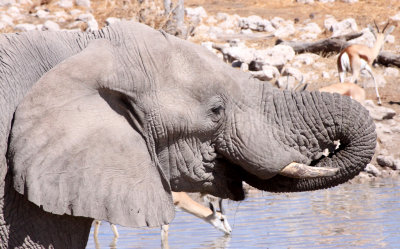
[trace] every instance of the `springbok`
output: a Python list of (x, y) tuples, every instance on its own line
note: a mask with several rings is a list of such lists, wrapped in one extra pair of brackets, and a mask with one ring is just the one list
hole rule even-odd
[(338, 57), (337, 62), (340, 83), (344, 83), (346, 72), (352, 72), (351, 83), (357, 83), (357, 80), (361, 71), (365, 69), (370, 75), (374, 81), (376, 94), (378, 99), (378, 103), (380, 106), (381, 101), (376, 81), (373, 73), (371, 68), (373, 62), (377, 57), (383, 46), (386, 38), (388, 34), (389, 34), (394, 30), (394, 26), (392, 26), (385, 32), (386, 29), (390, 22), (387, 23), (381, 33), (378, 27), (375, 21), (374, 22), (377, 32), (369, 25), (368, 27), (374, 36), (376, 40), (372, 48), (365, 45), (357, 44), (353, 44), (348, 46), (342, 50)]
[[(227, 219), (225, 215), (224, 209), (222, 205), (222, 199), (219, 200), (220, 211), (217, 211), (213, 204), (210, 201), (209, 208), (195, 201), (185, 192), (172, 192), (172, 194), (174, 205), (189, 213), (194, 215), (203, 220), (209, 223), (219, 230), (227, 234), (231, 234), (232, 230)], [(162, 243), (164, 244), (168, 242), (168, 233), (169, 225), (163, 225), (161, 229), (161, 233)], [(95, 243), (98, 244), (98, 232), (101, 221), (97, 220), (95, 222), (94, 235)], [(114, 224), (110, 224), (112, 230), (114, 234), (114, 242), (119, 237), (118, 230)]]
[(349, 83), (347, 82), (345, 83), (339, 83), (333, 84), (323, 87), (319, 89), (320, 92), (339, 93), (339, 94), (348, 96), (362, 104), (363, 104), (366, 98), (366, 94), (364, 89), (357, 85), (353, 83)]

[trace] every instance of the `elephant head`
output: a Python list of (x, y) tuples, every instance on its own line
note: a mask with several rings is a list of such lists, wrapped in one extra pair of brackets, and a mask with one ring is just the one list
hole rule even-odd
[[(352, 178), (362, 170), (374, 154), (376, 136), (373, 123), (368, 113), (361, 105), (347, 97), (325, 93), (281, 91), (223, 63), (216, 56), (199, 46), (138, 24), (127, 22), (104, 28), (98, 36), (90, 35), (81, 51), (55, 66), (33, 85), (16, 110), (11, 132), (7, 157), (12, 172), (14, 189), (47, 212), (89, 217), (127, 226), (159, 226), (170, 222), (174, 214), (171, 191), (201, 192), (240, 201), (245, 197), (242, 185), (243, 180), (258, 189), (277, 192), (313, 190), (335, 186)], [(322, 155), (327, 148), (330, 155)]]

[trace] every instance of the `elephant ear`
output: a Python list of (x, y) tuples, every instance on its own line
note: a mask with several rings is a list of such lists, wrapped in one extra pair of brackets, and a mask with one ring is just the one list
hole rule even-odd
[(14, 188), (32, 202), (49, 212), (61, 215), (65, 214), (88, 217), (126, 226), (135, 227), (147, 226), (154, 227), (169, 223), (174, 218), (174, 208), (169, 183), (149, 152), (144, 135), (140, 133), (140, 127), (136, 127), (123, 113), (123, 106), (118, 106), (118, 98), (113, 98), (114, 92), (105, 86), (110, 85), (118, 85), (115, 68), (119, 68), (113, 54), (113, 47), (106, 40), (96, 40), (80, 53), (67, 59), (48, 72), (35, 84), (16, 111), (12, 131), (8, 156), (13, 172)]

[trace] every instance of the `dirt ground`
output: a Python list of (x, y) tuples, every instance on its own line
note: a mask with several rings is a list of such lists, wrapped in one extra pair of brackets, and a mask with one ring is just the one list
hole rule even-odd
[[(201, 6), (206, 10), (209, 15), (214, 15), (220, 12), (224, 12), (230, 14), (237, 14), (244, 17), (252, 15), (258, 15), (264, 18), (269, 19), (276, 17), (280, 17), (286, 20), (293, 20), (296, 18), (301, 22), (307, 19), (311, 19), (322, 27), (324, 27), (324, 21), (327, 15), (331, 15), (338, 21), (349, 18), (354, 18), (360, 29), (364, 28), (369, 24), (373, 24), (374, 19), (378, 23), (387, 22), (390, 17), (400, 12), (400, 0), (361, 0), (357, 3), (350, 4), (344, 3), (339, 0), (333, 3), (321, 3), (316, 1), (312, 4), (304, 4), (298, 3), (294, 0), (196, 0), (185, 0), (185, 7), (196, 7)], [(385, 77), (388, 83), (379, 89), (384, 106), (392, 108), (399, 114), (400, 112), (400, 106), (396, 104), (389, 104), (389, 101), (400, 101), (400, 79), (392, 77)], [(392, 34), (396, 39), (395, 44), (385, 44), (385, 49), (396, 53), (400, 52), (399, 42), (400, 38), (400, 23), (396, 22), (390, 22), (397, 27)], [(337, 78), (333, 79), (321, 80), (321, 82), (310, 87), (311, 90), (330, 84), (339, 82)], [(323, 60), (328, 65), (336, 66), (336, 56), (334, 55)], [(368, 99), (376, 100), (374, 87), (366, 89)], [(378, 74), (383, 72), (383, 66), (375, 65), (374, 71)], [(326, 31), (320, 36), (321, 39), (330, 36), (330, 32)], [(264, 45), (269, 45), (275, 42), (272, 40)]]

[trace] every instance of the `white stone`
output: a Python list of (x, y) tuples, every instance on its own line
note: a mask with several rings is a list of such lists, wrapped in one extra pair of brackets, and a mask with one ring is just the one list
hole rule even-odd
[(268, 65), (264, 65), (262, 68), (263, 73), (269, 78), (272, 80), (274, 78), (276, 78), (280, 76), (280, 72), (279, 71), (276, 67)]
[(88, 22), (92, 20), (95, 20), (94, 16), (92, 15), (94, 14), (88, 13), (83, 13), (85, 14), (80, 14), (77, 18), (76, 20), (79, 21)]
[(98, 22), (94, 19), (87, 22), (88, 27), (86, 31), (94, 31), (99, 29)]
[(69, 11), (70, 15), (75, 16), (76, 16), (82, 13), (82, 11), (78, 9), (73, 9)]
[(255, 59), (254, 54), (256, 50), (254, 48), (242, 47), (225, 47), (227, 48), (223, 48), (222, 51), (224, 55), (228, 56), (228, 57), (230, 61), (237, 60), (243, 63), (251, 64), (250, 63)]
[(72, 8), (73, 6), (73, 0), (59, 0), (58, 3), (58, 5), (62, 8)]
[(209, 25), (214, 25), (218, 22), (216, 18), (213, 16), (208, 16), (210, 17), (206, 18), (204, 22)]
[(206, 48), (210, 51), (211, 51), (215, 50), (213, 48), (213, 42), (208, 41), (206, 42), (202, 42), (201, 45), (202, 46)]
[(283, 18), (279, 17), (276, 17), (272, 18), (270, 22), (271, 22), (271, 23), (275, 29), (277, 29), (286, 21)]
[(114, 23), (120, 22), (122, 20), (119, 18), (113, 17), (109, 17), (105, 20), (106, 24), (106, 25), (110, 25)]
[(279, 38), (286, 38), (296, 33), (296, 30), (293, 24), (289, 24), (284, 26), (283, 25), (281, 26), (274, 32), (274, 36), (278, 37)]
[(307, 24), (303, 27), (299, 28), (300, 31), (305, 32), (314, 33), (318, 34), (322, 32), (322, 31), (318, 24), (313, 22)]
[(361, 44), (365, 45), (369, 47), (371, 47), (373, 46), (375, 42), (375, 38), (373, 34), (372, 33), (369, 28), (366, 28), (362, 30), (362, 32), (363, 34), (359, 37), (355, 39), (350, 40), (348, 43), (351, 44)]
[(15, 26), (15, 30), (24, 32), (27, 31), (35, 30), (36, 29), (36, 25), (28, 23), (21, 23), (23, 24), (18, 24)]
[(90, 0), (75, 0), (76, 5), (79, 6), (90, 8), (91, 7), (91, 3)]
[(324, 20), (324, 28), (328, 30), (331, 30), (333, 26), (333, 25), (337, 23), (337, 21), (334, 17), (330, 16), (328, 18)]
[(5, 14), (1, 14), (3, 15), (0, 15), (0, 22), (13, 27), (14, 25), (13, 19), (9, 16)]
[(387, 43), (394, 44), (395, 42), (395, 36), (388, 34), (390, 35), (387, 35), (385, 40)]
[(296, 2), (304, 4), (307, 4), (314, 3), (314, 0), (296, 0)]
[(19, 8), (15, 7), (16, 6), (12, 6), (8, 8), (7, 13), (10, 16), (15, 19), (20, 19), (21, 15)]
[(358, 27), (356, 22), (354, 18), (349, 18), (339, 22), (335, 23), (331, 26), (330, 30), (332, 33), (332, 37), (343, 35), (353, 32), (358, 31)]
[(282, 69), (282, 74), (280, 75), (285, 76), (292, 76), (298, 81), (302, 81), (300, 80), (304, 77), (303, 76), (300, 70), (297, 69), (293, 67), (285, 66), (283, 70)]
[(400, 21), (400, 12), (397, 13), (393, 16), (392, 16), (389, 18), (393, 21)]
[(59, 25), (55, 22), (50, 20), (47, 20), (43, 25), (42, 30), (56, 31), (60, 30), (60, 29)]
[(295, 54), (295, 53), (292, 47), (284, 45), (278, 45), (271, 48), (266, 49), (262, 50), (257, 50), (255, 53), (255, 61), (257, 61), (263, 65), (268, 65), (275, 66), (279, 68), (282, 68), (287, 62), (292, 60), (294, 58)]
[(331, 78), (330, 77), (329, 73), (325, 71), (323, 71), (322, 74), (322, 78), (327, 79)]
[(385, 67), (384, 72), (384, 76), (395, 77), (397, 78), (399, 75), (399, 70), (397, 68), (389, 67)]
[(193, 8), (185, 8), (186, 17), (192, 22), (196, 24), (201, 23), (203, 19), (208, 17), (208, 15), (204, 8), (200, 6), (199, 7)]
[(216, 17), (215, 15), (216, 20), (221, 21), (226, 21), (228, 19), (229, 15), (227, 13), (223, 13), (219, 12), (220, 13), (217, 13)]
[(286, 90), (290, 90), (293, 89), (296, 84), (297, 81), (296, 81), (295, 77), (291, 76), (282, 76), (280, 77), (279, 77), (275, 84), (279, 87), (278, 88)]
[(359, 1), (357, 0), (341, 0), (342, 2), (347, 3), (356, 3)]
[(15, 4), (15, 0), (0, 0), (0, 7), (3, 6), (9, 6)]
[(33, 15), (35, 16), (42, 19), (47, 18), (49, 16), (49, 12), (41, 9), (40, 9), (34, 14)]

